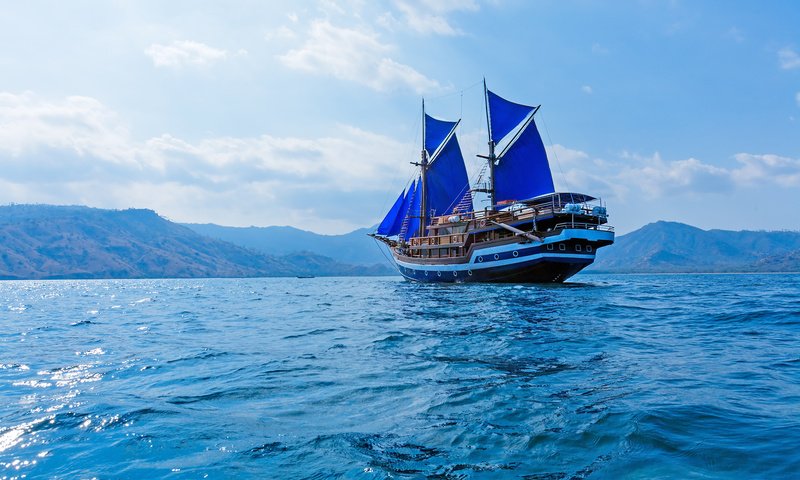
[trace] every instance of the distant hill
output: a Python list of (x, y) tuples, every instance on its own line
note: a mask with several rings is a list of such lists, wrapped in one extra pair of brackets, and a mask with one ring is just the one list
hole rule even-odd
[(603, 272), (637, 273), (718, 272), (739, 272), (800, 271), (800, 232), (787, 232), (704, 230), (681, 223), (660, 221), (645, 226), (633, 232), (618, 237), (614, 245), (598, 250), (597, 261), (586, 271)]
[(215, 238), (271, 255), (284, 255), (304, 251), (330, 257), (340, 262), (361, 265), (387, 265), (386, 259), (373, 239), (366, 235), (375, 229), (364, 228), (342, 235), (323, 235), (286, 226), (254, 227), (229, 227), (212, 224), (182, 224), (196, 232), (209, 237)]
[[(274, 276), (373, 275), (396, 274), (367, 233), (371, 229), (362, 229), (343, 235), (321, 235), (289, 227), (225, 227), (209, 224), (180, 225), (166, 220), (150, 210), (106, 210), (77, 206), (14, 205), (0, 207), (0, 279), (90, 278), (235, 277)], [(773, 232), (705, 230), (679, 223), (659, 221), (617, 238), (614, 245), (599, 250), (597, 260), (586, 272), (641, 273), (722, 272), (775, 272), (800, 271), (800, 232)]]
[(310, 252), (288, 256), (269, 256), (227, 242), (203, 236), (192, 230), (164, 219), (151, 210), (107, 210), (76, 206), (14, 205), (0, 207), (0, 278), (9, 279), (213, 277), (386, 274), (393, 272), (389, 268), (353, 266)]

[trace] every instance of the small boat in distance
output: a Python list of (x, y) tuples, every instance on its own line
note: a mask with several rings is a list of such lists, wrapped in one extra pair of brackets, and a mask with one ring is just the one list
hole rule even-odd
[[(556, 192), (545, 148), (533, 117), (540, 108), (509, 101), (488, 90), (484, 80), (484, 94), (488, 134), (488, 155), (477, 155), (487, 161), (475, 185), (471, 187), (455, 130), (461, 121), (439, 120), (426, 114), (423, 100), (423, 142), (418, 176), (399, 196), (372, 236), (389, 247), (399, 271), (406, 279), (423, 282), (491, 282), (542, 283), (563, 282), (593, 262), (597, 249), (614, 243), (614, 228), (607, 225), (607, 210), (600, 200), (589, 195), (571, 192)], [(474, 193), (482, 193), (488, 195), (488, 206), (481, 210), (473, 208)]]

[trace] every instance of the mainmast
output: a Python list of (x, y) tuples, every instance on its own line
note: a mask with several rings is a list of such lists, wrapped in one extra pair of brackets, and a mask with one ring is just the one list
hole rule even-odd
[(496, 144), (492, 138), (488, 92), (485, 79), (485, 77), (483, 82), (484, 90), (485, 106), (488, 136), (489, 155), (477, 155), (478, 157), (486, 159), (488, 162), (488, 183), (486, 188), (475, 189), (476, 191), (486, 193), (489, 195), (490, 210), (494, 212), (495, 206), (494, 170), (497, 157), (495, 151)]

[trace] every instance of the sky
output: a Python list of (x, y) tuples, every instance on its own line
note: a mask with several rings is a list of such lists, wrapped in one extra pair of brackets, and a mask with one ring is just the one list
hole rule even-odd
[(431, 116), (462, 121), (457, 134), (471, 175), (483, 165), (475, 155), (487, 153), (482, 80), (495, 92), (515, 102), (542, 106), (536, 117), (549, 157), (557, 189), (601, 196), (619, 234), (658, 220), (680, 221), (706, 229), (800, 230), (800, 3), (792, 0), (752, 1), (427, 0), (187, 1), (45, 1), (3, 2), (0, 18), (0, 203), (79, 204), (102, 208), (151, 208), (172, 221), (242, 226), (286, 225), (333, 235), (376, 224), (413, 175), (421, 144), (421, 99)]

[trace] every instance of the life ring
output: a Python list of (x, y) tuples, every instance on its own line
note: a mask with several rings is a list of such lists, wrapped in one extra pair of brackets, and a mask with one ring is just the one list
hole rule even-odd
[(485, 219), (481, 219), (479, 222), (479, 227), (481, 227), (481, 228), (486, 226), (486, 221)]

